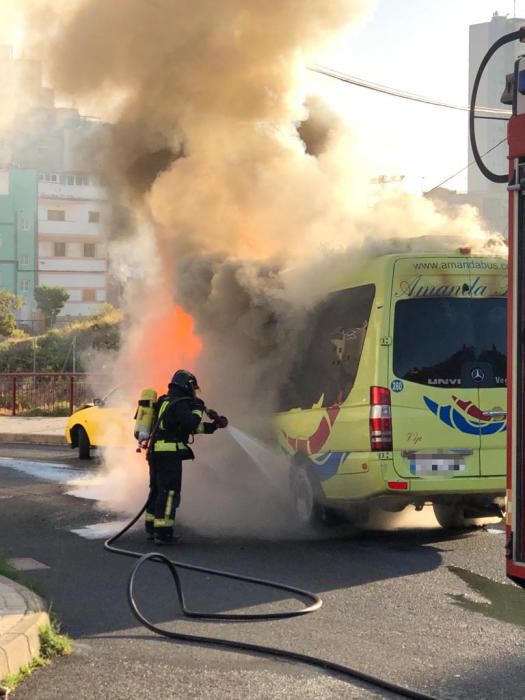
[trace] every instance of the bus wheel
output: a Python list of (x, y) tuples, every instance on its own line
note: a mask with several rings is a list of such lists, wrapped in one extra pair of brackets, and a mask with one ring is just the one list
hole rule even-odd
[(316, 495), (316, 489), (306, 467), (302, 466), (293, 466), (291, 476), (291, 490), (294, 509), (299, 522), (303, 525), (314, 525), (319, 523), (323, 517), (323, 508), (318, 502)]
[(83, 427), (78, 427), (78, 441), (79, 455), (79, 459), (83, 460), (90, 459), (90, 442), (87, 433)]
[(436, 519), (442, 528), (447, 529), (455, 529), (464, 528), (466, 524), (464, 514), (464, 504), (460, 503), (433, 503), (433, 508)]

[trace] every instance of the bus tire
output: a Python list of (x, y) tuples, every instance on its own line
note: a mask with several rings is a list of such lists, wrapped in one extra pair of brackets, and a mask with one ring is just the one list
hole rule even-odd
[(82, 460), (90, 459), (90, 449), (91, 445), (87, 433), (83, 427), (78, 427), (78, 441), (79, 455), (79, 459)]
[(466, 525), (464, 514), (464, 503), (433, 503), (433, 508), (435, 516), (440, 526), (444, 529), (457, 529), (464, 528)]
[(293, 465), (291, 472), (291, 492), (293, 507), (297, 518), (300, 524), (306, 526), (312, 526), (319, 525), (324, 519), (324, 508), (319, 502), (318, 486), (315, 484), (314, 479), (305, 465)]

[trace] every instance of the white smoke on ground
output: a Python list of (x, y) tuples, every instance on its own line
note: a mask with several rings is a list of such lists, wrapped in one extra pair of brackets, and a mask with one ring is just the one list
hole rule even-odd
[[(366, 0), (282, 0), (278, 3), (240, 0), (156, 0), (155, 4), (136, 0), (81, 0), (75, 3), (48, 2), (47, 37), (42, 31), (43, 1), (31, 4), (28, 22), (39, 51), (47, 53), (50, 81), (57, 89), (114, 121), (93, 157), (144, 225), (132, 225), (128, 237), (112, 246), (124, 275), (128, 272), (130, 326), (115, 371), (118, 383), (137, 388), (152, 383), (152, 371), (160, 368), (159, 354), (167, 342), (184, 343), (183, 336), (168, 326), (153, 336), (144, 319), (158, 317), (175, 301), (191, 314), (204, 346), (196, 364), (205, 399), (239, 425), (267, 438), (265, 427), (277, 393), (298, 350), (295, 342), (304, 313), (322, 297), (334, 280), (380, 252), (418, 249), (431, 244), (445, 250), (463, 243), (479, 250), (502, 251), (501, 239), (484, 230), (476, 210), (463, 206), (453, 218), (438, 212), (429, 200), (399, 192), (386, 192), (373, 186), (362, 140), (350, 128), (333, 119), (305, 94), (305, 68), (313, 54), (343, 28), (362, 19), (374, 6)], [(225, 434), (202, 439), (196, 463), (185, 465), (182, 516), (187, 523), (207, 530), (206, 517), (216, 533), (236, 529), (244, 534), (273, 531), (279, 500), (258, 471)], [(132, 437), (124, 464), (124, 450), (106, 452), (107, 474), (102, 500), (118, 508), (137, 502), (146, 471), (132, 465)], [(171, 370), (165, 370), (164, 386), (185, 355), (183, 346), (173, 352)]]

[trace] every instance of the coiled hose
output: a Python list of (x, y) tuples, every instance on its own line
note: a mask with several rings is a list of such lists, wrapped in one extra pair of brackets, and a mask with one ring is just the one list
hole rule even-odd
[[(146, 510), (146, 503), (133, 519), (120, 531), (105, 541), (104, 548), (113, 553), (138, 559), (130, 574), (127, 589), (128, 602), (133, 614), (139, 622), (154, 633), (174, 640), (228, 648), (233, 650), (255, 653), (290, 661), (300, 662), (349, 679), (361, 681), (365, 683), (391, 692), (401, 697), (419, 700), (438, 700), (436, 697), (395, 684), (359, 670), (314, 656), (269, 646), (199, 635), (190, 635), (164, 629), (152, 623), (141, 613), (134, 596), (135, 581), (140, 568), (147, 562), (163, 564), (169, 569), (175, 585), (177, 596), (183, 615), (187, 618), (228, 621), (257, 621), (293, 618), (318, 611), (322, 605), (320, 597), (311, 592), (277, 582), (204, 567), (173, 560), (158, 552), (142, 553), (114, 546), (114, 543), (130, 530)], [(265, 613), (213, 613), (187, 609), (178, 569), (183, 569), (271, 588), (282, 591), (310, 602), (302, 608), (297, 610)]]

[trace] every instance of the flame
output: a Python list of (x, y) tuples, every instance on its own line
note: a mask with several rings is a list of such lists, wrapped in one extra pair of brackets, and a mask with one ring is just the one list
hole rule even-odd
[(164, 393), (171, 377), (176, 370), (182, 368), (194, 371), (196, 360), (201, 352), (203, 345), (199, 337), (195, 334), (193, 318), (179, 306), (174, 305), (147, 318), (135, 329), (134, 337), (130, 339), (125, 364), (127, 368), (123, 376), (133, 377), (132, 385), (135, 391), (150, 385), (160, 393)]

